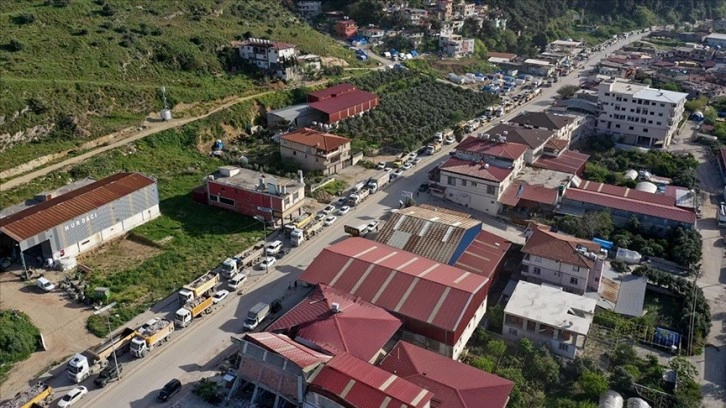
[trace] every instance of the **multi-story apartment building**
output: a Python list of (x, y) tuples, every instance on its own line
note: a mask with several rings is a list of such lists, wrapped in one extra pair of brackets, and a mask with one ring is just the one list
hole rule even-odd
[(447, 32), (442, 32), (439, 37), (439, 46), (443, 55), (453, 58), (459, 58), (473, 54), (475, 45), (474, 39), (468, 38), (463, 38), (461, 35), (451, 34)]
[(615, 80), (600, 83), (598, 90), (598, 95), (601, 108), (597, 123), (597, 130), (601, 133), (615, 137), (622, 143), (659, 148), (664, 148), (669, 146), (678, 128), (678, 124), (684, 110), (684, 105), (688, 94), (684, 93), (650, 88), (649, 86)]
[(299, 164), (302, 169), (310, 171), (321, 171), (325, 176), (337, 173), (349, 164), (351, 157), (351, 144), (348, 138), (318, 131), (310, 128), (304, 128), (286, 134), (280, 137), (280, 152), (283, 160), (292, 160)]
[(290, 79), (296, 74), (295, 65), (295, 60), (297, 53), (295, 45), (280, 42), (251, 38), (241, 44), (239, 48), (239, 53), (240, 57), (261, 69), (267, 71), (274, 76), (284, 80)]
[(468, 3), (461, 1), (453, 6), (454, 15), (464, 18), (468, 18), (473, 16), (476, 14), (475, 3)]
[(522, 277), (533, 283), (546, 283), (562, 287), (567, 292), (583, 295), (588, 289), (598, 291), (603, 264), (599, 256), (600, 246), (594, 242), (551, 231), (549, 227), (536, 224), (530, 224), (525, 232), (526, 242), (521, 251), (524, 255), (521, 270)]
[(528, 338), (536, 344), (547, 344), (553, 353), (569, 359), (573, 359), (581, 354), (584, 349), (589, 329), (592, 323), (597, 302), (593, 299), (564, 292), (559, 288), (548, 286), (544, 284), (539, 285), (523, 281), (519, 281), (504, 310), (503, 335), (508, 338), (515, 340), (523, 338)]
[(440, 167), (439, 179), (446, 198), (465, 207), (491, 214), (498, 214), (500, 207), (499, 198), (524, 166), (525, 154), (528, 149), (525, 145), (494, 140), (486, 140), (470, 137), (462, 142), (457, 148), (456, 156), (449, 159)]
[(301, 170), (298, 180), (271, 176), (247, 169), (230, 166), (219, 167), (218, 172), (207, 177), (205, 181), (205, 190), (207, 204), (237, 212), (252, 217), (259, 216), (269, 224), (279, 226), (302, 214), (302, 208), (305, 201), (304, 183)]
[(303, 18), (307, 19), (311, 19), (315, 17), (321, 13), (322, 9), (321, 5), (321, 1), (297, 1), (297, 11)]

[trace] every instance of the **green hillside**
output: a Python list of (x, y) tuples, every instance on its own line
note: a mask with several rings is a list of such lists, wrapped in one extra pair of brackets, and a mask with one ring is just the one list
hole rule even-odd
[[(158, 88), (167, 86), (171, 103), (191, 103), (250, 93), (267, 84), (255, 82), (243, 74), (229, 74), (230, 67), (238, 68), (232, 42), (251, 36), (294, 43), (304, 52), (345, 58), (352, 63), (355, 57), (328, 37), (313, 30), (277, 2), (268, 0), (227, 0), (205, 1), (183, 0), (15, 0), (0, 2), (0, 96), (0, 135), (25, 130), (37, 125), (56, 124), (53, 131), (35, 148), (39, 154), (70, 145), (85, 137), (98, 135), (138, 122), (150, 112), (158, 111), (161, 107)], [(0, 153), (0, 162), (11, 152)]]

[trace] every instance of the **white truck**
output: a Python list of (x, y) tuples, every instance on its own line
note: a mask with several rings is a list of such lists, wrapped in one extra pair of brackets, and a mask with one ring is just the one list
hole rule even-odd
[(220, 281), (220, 277), (218, 271), (209, 271), (182, 288), (178, 293), (179, 304), (184, 305), (193, 300), (206, 295), (211, 295), (217, 285)]
[(293, 229), (290, 235), (290, 239), (291, 243), (292, 246), (297, 247), (301, 245), (304, 240), (304, 231), (301, 229), (296, 228), (294, 229)]
[(174, 331), (174, 323), (168, 320), (154, 318), (143, 325), (137, 330), (138, 334), (131, 340), (130, 349), (131, 354), (135, 357), (140, 358), (144, 357), (156, 347), (164, 342), (168, 341), (169, 337)]
[(721, 202), (717, 210), (717, 224), (719, 228), (726, 228), (726, 202)]
[(242, 260), (238, 257), (230, 257), (232, 258), (227, 258), (218, 266), (216, 270), (220, 272), (224, 278), (229, 279), (241, 271), (242, 267)]
[(258, 327), (260, 323), (264, 320), (270, 315), (271, 311), (270, 305), (266, 303), (260, 302), (255, 305), (249, 310), (243, 326), (246, 331), (251, 331)]
[(348, 205), (352, 206), (356, 206), (362, 202), (367, 198), (370, 193), (370, 190), (366, 188), (361, 188), (357, 193), (351, 194), (348, 198)]
[(382, 189), (385, 185), (389, 183), (390, 179), (390, 174), (385, 171), (381, 171), (369, 179), (367, 185), (371, 195)]
[(344, 232), (354, 237), (363, 237), (369, 232), (367, 224), (363, 224), (357, 227), (356, 227), (348, 225), (344, 225)]
[(128, 348), (132, 339), (138, 334), (137, 331), (127, 327), (107, 341), (82, 353), (75, 354), (67, 364), (67, 372), (72, 381), (77, 384), (83, 381), (90, 376), (100, 371), (108, 364), (108, 360), (114, 352), (121, 354), (125, 352)]

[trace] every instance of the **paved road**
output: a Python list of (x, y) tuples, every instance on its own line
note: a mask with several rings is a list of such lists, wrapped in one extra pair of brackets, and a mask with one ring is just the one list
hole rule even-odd
[[(302, 296), (302, 291), (293, 293), (288, 290), (289, 282), (294, 281), (320, 251), (327, 246), (344, 238), (343, 224), (357, 225), (381, 218), (389, 209), (398, 207), (402, 191), (416, 191), (418, 186), (425, 181), (429, 170), (445, 157), (456, 146), (450, 145), (434, 156), (424, 157), (422, 163), (400, 179), (374, 195), (349, 214), (339, 217), (334, 225), (327, 228), (312, 241), (305, 242), (303, 246), (295, 249), (277, 265), (275, 269), (257, 281), (244, 296), (231, 295), (224, 305), (212, 314), (175, 333), (170, 343), (156, 350), (146, 359), (126, 363), (123, 380), (100, 391), (88, 380), (86, 385), (91, 391), (79, 407), (139, 407), (156, 406), (155, 394), (165, 382), (172, 378), (179, 378), (187, 387), (175, 400), (182, 398), (190, 392), (192, 388), (189, 384), (213, 373), (215, 367), (212, 361), (231, 345), (230, 336), (240, 335), (243, 317), (249, 308), (256, 303), (286, 296), (286, 306)], [(506, 119), (525, 109), (532, 111), (541, 110), (550, 105), (549, 99), (555, 94), (556, 88), (549, 88), (531, 102), (514, 110), (501, 119)], [(61, 395), (70, 385), (67, 378), (62, 375), (49, 382)], [(559, 80), (561, 85), (572, 83), (577, 85), (579, 72), (575, 72)], [(595, 60), (613, 50), (609, 49), (595, 55), (584, 69), (591, 68)], [(428, 196), (421, 196), (419, 202), (428, 201)], [(173, 313), (172, 306), (164, 313)], [(613, 47), (623, 46), (623, 42)]]

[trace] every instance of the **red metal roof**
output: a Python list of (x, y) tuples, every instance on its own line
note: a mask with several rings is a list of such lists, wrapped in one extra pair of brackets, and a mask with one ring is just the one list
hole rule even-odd
[(350, 142), (350, 139), (345, 137), (322, 132), (308, 128), (303, 128), (298, 130), (291, 132), (281, 136), (281, 140), (286, 140), (321, 150), (325, 152), (330, 152)]
[(348, 109), (367, 102), (376, 100), (379, 97), (374, 94), (357, 89), (323, 100), (309, 103), (310, 107), (327, 114), (331, 114)]
[(565, 150), (558, 157), (540, 156), (533, 164), (534, 167), (541, 168), (573, 174), (580, 174), (584, 169), (585, 164), (589, 158), (589, 155), (569, 150)]
[(487, 231), (482, 230), (465, 250), (456, 262), (454, 266), (463, 270), (481, 275), (491, 280), (509, 248), (513, 244), (503, 238)]
[(465, 139), (456, 146), (457, 151), (462, 151), (474, 153), (480, 155), (487, 155), (499, 158), (504, 158), (510, 160), (516, 160), (522, 156), (527, 151), (527, 146), (522, 144), (509, 142), (501, 143), (479, 139), (473, 136)]
[(514, 385), (511, 381), (416, 346), (406, 342), (400, 341), (381, 363), (380, 367), (430, 391), (434, 393), (431, 408), (505, 408)]
[(605, 194), (618, 197), (627, 198), (647, 203), (658, 204), (665, 206), (675, 206), (675, 196), (670, 196), (663, 194), (658, 194), (602, 183), (587, 180), (580, 183), (579, 186), (574, 187), (581, 190), (586, 190)]
[(557, 191), (558, 190), (541, 186), (528, 184), (524, 181), (515, 181), (506, 188), (499, 200), (502, 204), (509, 206), (514, 207), (518, 204), (520, 200), (524, 200), (552, 206), (556, 206), (557, 196)]
[(490, 51), (487, 53), (487, 57), (490, 58), (494, 57), (495, 58), (514, 59), (518, 56), (516, 54), (508, 53), (494, 52)]
[(511, 168), (503, 168), (480, 162), (463, 160), (455, 157), (451, 157), (440, 167), (441, 171), (444, 171), (489, 181), (500, 182), (506, 179), (511, 173), (513, 169)]
[[(277, 320), (267, 330), (271, 332), (281, 331), (294, 339), (302, 338), (315, 344), (328, 353), (335, 355), (347, 352), (368, 362), (376, 356), (381, 348), (390, 340), (401, 325), (401, 321), (384, 310), (355, 296), (321, 283), (310, 295)], [(332, 306), (335, 302), (341, 308), (339, 313), (332, 313)]]
[(531, 233), (521, 251), (526, 254), (533, 255), (563, 263), (589, 268), (593, 268), (593, 261), (582, 253), (577, 251), (577, 247), (581, 246), (586, 248), (591, 252), (599, 253), (600, 245), (591, 241), (560, 233), (551, 231), (549, 226), (545, 226), (533, 223), (530, 223), (527, 230)]
[(321, 390), (331, 393), (356, 408), (370, 408), (393, 407), (400, 408), (411, 407), (422, 408), (430, 405), (433, 393), (409, 381), (403, 379), (396, 375), (378, 368), (347, 353), (343, 353), (330, 360), (311, 381), (310, 385), (315, 390)]
[(278, 354), (284, 357), (303, 369), (316, 365), (320, 363), (329, 361), (332, 357), (316, 351), (294, 341), (285, 335), (266, 332), (260, 332), (258, 333), (249, 333), (245, 335), (244, 339)]
[(6, 234), (16, 241), (22, 241), (61, 224), (65, 223), (118, 199), (155, 183), (152, 179), (137, 173), (118, 173), (23, 210), (1, 220), (0, 231)]
[(308, 100), (314, 99), (315, 100), (321, 100), (346, 93), (358, 89), (351, 84), (347, 83), (342, 83), (337, 85), (323, 89), (318, 91), (310, 92), (308, 95)]
[(598, 205), (604, 208), (612, 208), (634, 213), (675, 221), (691, 225), (695, 225), (696, 221), (696, 215), (694, 212), (676, 207), (673, 205), (665, 205), (641, 201), (634, 198), (627, 198), (594, 191), (570, 188), (565, 191), (564, 197), (570, 200)]
[(352, 237), (325, 248), (300, 276), (301, 280), (315, 284), (321, 282), (358, 296), (382, 308), (432, 326), (455, 332), (459, 336), (463, 327), (467, 325), (486, 296), (487, 278), (386, 245), (359, 237)]

